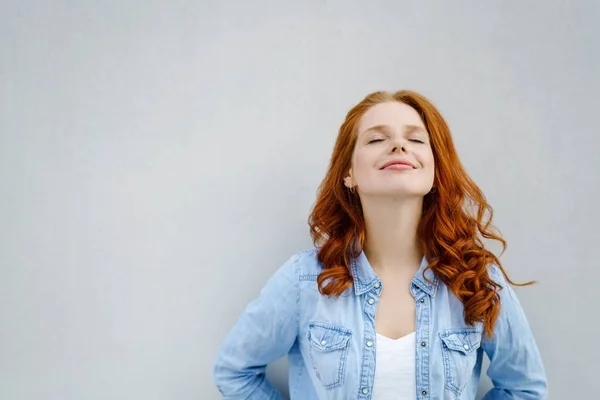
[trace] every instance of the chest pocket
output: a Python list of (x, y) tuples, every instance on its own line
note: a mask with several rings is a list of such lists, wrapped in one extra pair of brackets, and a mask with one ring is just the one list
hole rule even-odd
[(345, 368), (349, 343), (351, 336), (351, 331), (343, 327), (319, 322), (314, 322), (309, 324), (307, 336), (308, 336), (310, 355), (316, 374), (316, 375), (325, 388), (329, 389), (343, 385), (345, 374)]
[(474, 368), (477, 362), (478, 350), (481, 344), (481, 332), (474, 328), (462, 328), (464, 329), (442, 331), (439, 335), (441, 339), (445, 374), (445, 387), (459, 397), (466, 386), (472, 377)]

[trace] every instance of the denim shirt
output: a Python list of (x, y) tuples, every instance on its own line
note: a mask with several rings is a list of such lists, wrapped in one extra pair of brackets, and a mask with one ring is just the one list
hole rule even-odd
[[(224, 399), (282, 399), (281, 395), (265, 377), (266, 364), (288, 355), (290, 396), (292, 400), (335, 399), (371, 399), (376, 365), (376, 338), (375, 315), (382, 289), (382, 283), (371, 267), (364, 253), (352, 261), (351, 270), (354, 280), (353, 285), (339, 297), (328, 297), (319, 293), (316, 280), (323, 267), (317, 259), (317, 248), (297, 252), (283, 264), (263, 288), (259, 297), (250, 303), (227, 336), (215, 360), (213, 373), (218, 388)], [(540, 354), (522, 308), (513, 290), (497, 267), (489, 266), (490, 277), (500, 285), (501, 311), (491, 339), (484, 335), (481, 322), (471, 326), (464, 323), (462, 302), (428, 269), (425, 275), (431, 283), (422, 278), (427, 262), (424, 258), (410, 288), (416, 304), (416, 343), (415, 356), (416, 396), (417, 400), (460, 399), (475, 399), (484, 353), (490, 358), (488, 373), (495, 387), (485, 395), (484, 400), (501, 399), (546, 399), (546, 378)]]

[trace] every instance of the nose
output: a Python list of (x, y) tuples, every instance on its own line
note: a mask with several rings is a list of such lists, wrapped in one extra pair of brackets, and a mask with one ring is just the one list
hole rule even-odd
[(392, 145), (391, 152), (392, 154), (399, 153), (407, 153), (407, 147), (405, 142), (405, 138), (401, 136), (396, 136), (391, 142), (390, 144)]
[(400, 152), (401, 153), (406, 153), (407, 151), (406, 147), (404, 145), (398, 144), (399, 145), (394, 145), (392, 148), (392, 153)]

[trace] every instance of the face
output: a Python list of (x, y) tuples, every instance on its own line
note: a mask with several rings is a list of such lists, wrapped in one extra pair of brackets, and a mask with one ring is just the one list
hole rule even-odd
[(352, 158), (351, 168), (345, 179), (345, 185), (355, 186), (361, 196), (387, 196), (397, 198), (424, 196), (431, 190), (434, 178), (434, 159), (429, 135), (417, 111), (406, 104), (394, 101), (375, 105), (364, 114), (359, 123), (357, 139)]

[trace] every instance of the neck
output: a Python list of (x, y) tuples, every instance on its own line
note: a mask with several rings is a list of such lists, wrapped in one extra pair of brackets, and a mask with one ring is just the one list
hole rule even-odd
[(364, 249), (365, 254), (374, 270), (381, 273), (389, 273), (404, 272), (412, 275), (419, 268), (423, 255), (417, 232), (422, 213), (422, 198), (414, 198), (398, 200), (375, 198), (367, 198), (362, 201), (362, 205), (366, 228), (366, 235)]

